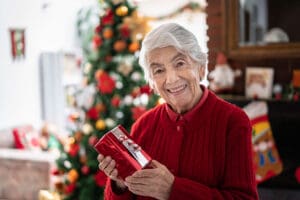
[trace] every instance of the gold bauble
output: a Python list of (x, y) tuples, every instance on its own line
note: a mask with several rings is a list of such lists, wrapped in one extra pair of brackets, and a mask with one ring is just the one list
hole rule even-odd
[(96, 121), (96, 128), (99, 130), (104, 130), (106, 127), (105, 121), (100, 119)]
[(123, 5), (119, 6), (116, 10), (116, 15), (120, 16), (123, 17), (121, 16), (126, 16), (128, 13), (128, 8), (126, 6)]
[(68, 179), (70, 183), (75, 183), (79, 176), (78, 172), (74, 169), (71, 169), (68, 174)]

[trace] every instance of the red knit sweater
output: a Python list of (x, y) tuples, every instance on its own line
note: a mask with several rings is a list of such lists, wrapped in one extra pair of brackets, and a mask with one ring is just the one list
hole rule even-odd
[[(145, 114), (133, 125), (131, 133), (134, 139), (153, 159), (157, 160), (163, 164), (173, 173), (175, 177), (169, 200), (183, 200), (187, 199), (191, 200), (230, 199), (258, 199), (252, 164), (251, 126), (247, 117), (241, 109), (220, 99), (206, 89), (204, 89), (203, 96), (197, 105), (190, 111), (182, 115), (176, 114), (165, 104), (156, 107)], [(117, 195), (112, 191), (111, 184), (108, 182), (105, 192), (105, 199), (123, 200), (128, 199), (152, 199), (139, 196), (135, 196), (128, 191), (121, 195)]]

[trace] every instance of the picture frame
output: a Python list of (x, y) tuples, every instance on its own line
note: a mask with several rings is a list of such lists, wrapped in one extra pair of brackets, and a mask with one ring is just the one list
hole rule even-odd
[(9, 30), (11, 45), (11, 55), (13, 60), (17, 60), (24, 59), (25, 57), (25, 29), (21, 28), (10, 28)]
[(246, 67), (245, 84), (245, 95), (247, 98), (251, 98), (268, 99), (272, 97), (272, 93), (274, 74), (274, 69), (269, 67), (252, 67), (248, 66), (250, 67)]

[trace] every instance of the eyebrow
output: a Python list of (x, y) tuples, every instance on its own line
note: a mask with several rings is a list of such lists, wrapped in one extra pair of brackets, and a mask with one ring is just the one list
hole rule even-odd
[[(180, 53), (178, 53), (174, 56), (171, 58), (170, 62), (172, 62), (178, 58), (185, 58), (187, 57), (183, 54), (179, 52)], [(160, 67), (158, 66), (162, 66), (162, 64), (154, 62), (150, 64), (150, 68), (157, 66)]]
[(185, 58), (187, 57), (183, 54), (179, 52), (180, 53), (178, 53), (171, 59), (171, 63), (172, 62), (178, 58)]

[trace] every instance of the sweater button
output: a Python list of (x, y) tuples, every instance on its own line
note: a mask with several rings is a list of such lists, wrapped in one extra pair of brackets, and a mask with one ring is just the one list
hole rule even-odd
[(177, 126), (177, 130), (179, 133), (180, 129), (180, 126)]

